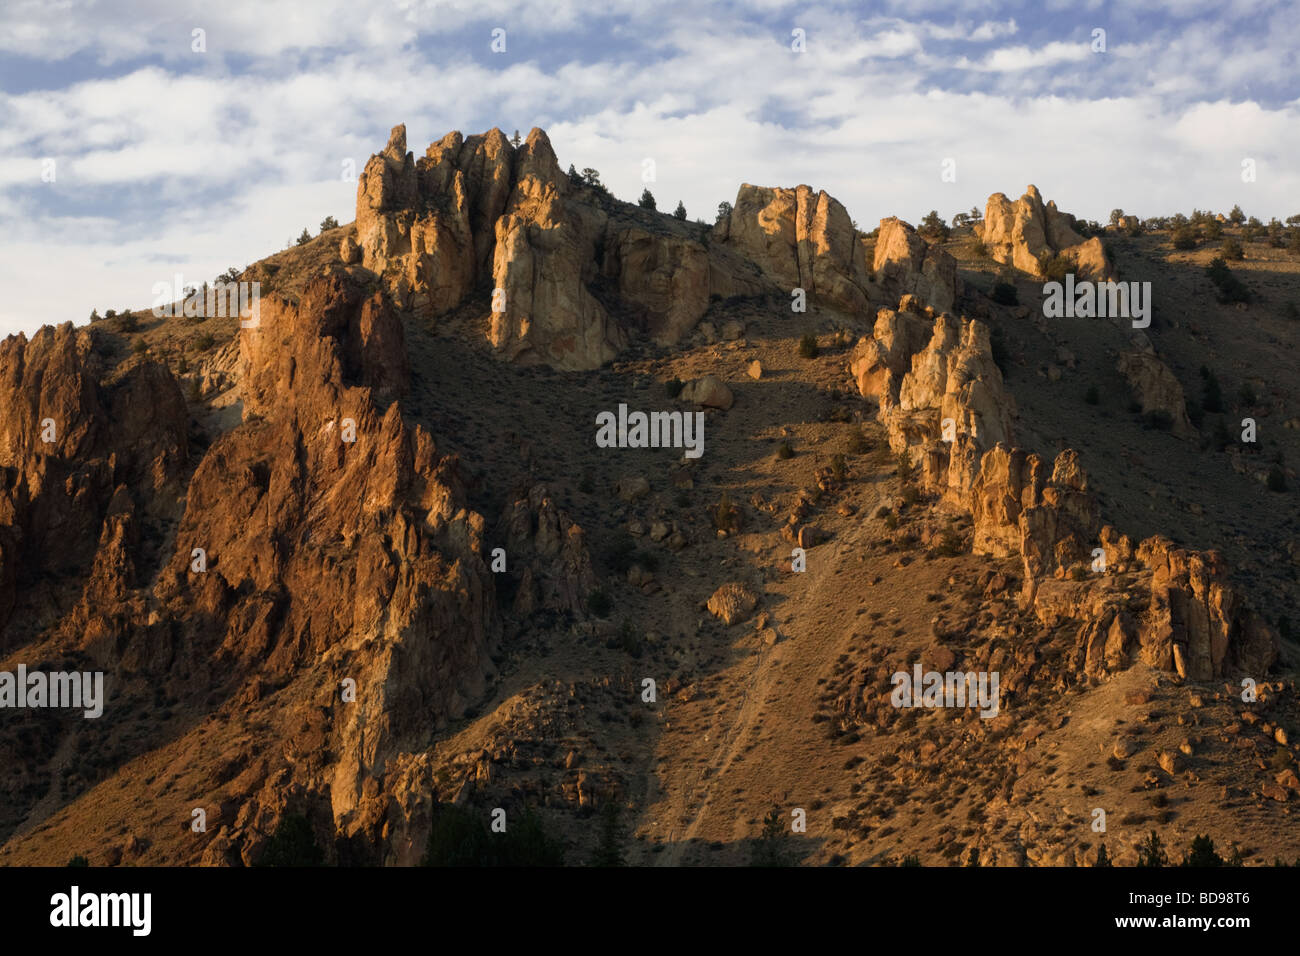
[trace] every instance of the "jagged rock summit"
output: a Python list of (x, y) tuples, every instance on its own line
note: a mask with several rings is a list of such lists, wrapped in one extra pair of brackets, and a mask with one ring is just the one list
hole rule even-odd
[(1012, 202), (1002, 192), (989, 196), (982, 226), (976, 227), (993, 260), (1036, 276), (1043, 276), (1043, 262), (1045, 257), (1062, 256), (1072, 261), (1074, 269), (1081, 277), (1103, 281), (1114, 277), (1101, 240), (1095, 236), (1086, 240), (1075, 231), (1074, 217), (1057, 209), (1054, 201), (1044, 203), (1038, 188), (1031, 184), (1019, 200)]
[(674, 345), (695, 328), (715, 301), (736, 296), (804, 292), (812, 300), (853, 315), (912, 293), (941, 311), (952, 307), (957, 293), (955, 261), (896, 218), (883, 219), (877, 238), (858, 233), (843, 206), (826, 192), (741, 185), (732, 212), (712, 228), (626, 207), (592, 185), (573, 181), (561, 169), (545, 132), (536, 128), (515, 148), (498, 128), (472, 137), (449, 132), (417, 160), (406, 149), (406, 127), (396, 126), (383, 150), (369, 159), (358, 184), (355, 233), (343, 237), (339, 252), (343, 263), (379, 275), (398, 306), (435, 316), (454, 310), (478, 293), (491, 303), (486, 337), (500, 358), (521, 363), (543, 363), (566, 369), (593, 369), (613, 358), (641, 333), (662, 345)]

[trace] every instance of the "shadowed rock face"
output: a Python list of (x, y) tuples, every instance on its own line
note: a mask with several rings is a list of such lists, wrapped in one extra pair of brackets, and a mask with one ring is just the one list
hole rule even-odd
[[(11, 589), (26, 564), (40, 571), (44, 561), (76, 562), (82, 585), (81, 599), (46, 631), (55, 648), (84, 647), (105, 669), (118, 709), (155, 684), (186, 700), (202, 699), (206, 688), (243, 686), (251, 701), (278, 687), (285, 715), (297, 713), (323, 737), (312, 761), (271, 760), (241, 783), (242, 823), (222, 828), (220, 859), (252, 858), (266, 834), (257, 821), (275, 818), (290, 798), (328, 803), (340, 833), (364, 835), (363, 846), (383, 847), (375, 825), (386, 813), (385, 766), (411, 748), (425, 749), (437, 729), (481, 696), (500, 629), (490, 575), (482, 559), (484, 519), (466, 506), (456, 459), (441, 454), (427, 430), (406, 424), (396, 399), (408, 390), (410, 374), (403, 329), (387, 300), (336, 274), (311, 281), (298, 304), (278, 297), (262, 303), (260, 325), (239, 333), (244, 421), (217, 438), (188, 475), (185, 402), (164, 366), (138, 361), (111, 384), (95, 381), (92, 333), (47, 328), (30, 343), (14, 338), (0, 345), (0, 362), (8, 406), (26, 412), (6, 420), (3, 574)], [(167, 558), (155, 573), (141, 544), (141, 516), (167, 510), (178, 522)], [(48, 453), (27, 417), (65, 423)], [(321, 706), (331, 711), (345, 677), (355, 682), (355, 701), (321, 723)], [(564, 561), (581, 562), (580, 539), (564, 551)]]
[(1106, 258), (1100, 238), (1094, 237), (1085, 241), (1074, 229), (1074, 218), (1058, 210), (1054, 202), (1044, 203), (1036, 187), (1030, 184), (1025, 195), (1013, 203), (1002, 193), (990, 195), (980, 235), (992, 259), (1034, 275), (1042, 275), (1041, 260), (1042, 255), (1062, 255), (1072, 260), (1075, 272), (1082, 277), (1098, 280), (1113, 279), (1113, 271)]
[[(155, 513), (163, 507), (158, 498), (176, 494), (188, 460), (187, 415), (183, 397), (167, 369), (151, 360), (137, 360), (111, 382), (99, 380), (104, 371), (95, 350), (94, 333), (66, 325), (42, 328), (29, 342), (22, 334), (0, 342), (0, 460), (0, 626), (0, 648), (9, 642), (6, 626), (21, 588), (33, 604), (61, 605), (74, 594), (60, 594), (51, 581), (88, 574), (102, 542), (114, 546), (124, 576), (133, 574), (129, 543), (143, 508)], [(30, 619), (14, 623), (21, 627), (34, 623)]]

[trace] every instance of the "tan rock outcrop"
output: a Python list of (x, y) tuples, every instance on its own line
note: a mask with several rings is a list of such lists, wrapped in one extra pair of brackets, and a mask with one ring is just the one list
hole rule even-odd
[(624, 300), (644, 311), (643, 328), (658, 344), (673, 345), (694, 328), (708, 308), (710, 299), (710, 256), (701, 243), (681, 237), (654, 234), (642, 228), (626, 228), (614, 234), (606, 244), (605, 273), (616, 281), (619, 294)]
[(566, 206), (567, 178), (560, 170), (548, 140), (542, 130), (534, 129), (517, 155), (517, 178), (504, 213), (496, 222), (496, 241), (492, 273), (496, 290), (489, 340), (496, 350), (512, 361), (543, 362), (565, 369), (592, 369), (613, 358), (627, 342), (626, 332), (613, 322), (585, 285), (595, 275), (593, 238), (604, 222), (591, 222)]
[(1126, 350), (1120, 354), (1116, 366), (1118, 371), (1125, 376), (1134, 399), (1140, 403), (1144, 414), (1158, 413), (1167, 416), (1175, 433), (1186, 436), (1194, 431), (1187, 414), (1183, 390), (1176, 376), (1153, 352), (1141, 350)]
[(1107, 262), (1101, 240), (1096, 237), (1085, 241), (1074, 229), (1074, 218), (1058, 210), (1054, 202), (1044, 203), (1037, 188), (1031, 184), (1023, 197), (1013, 203), (1001, 192), (989, 197), (980, 236), (992, 259), (1036, 276), (1042, 275), (1040, 256), (1061, 255), (1073, 260), (1076, 274), (1089, 279), (1102, 280), (1113, 278), (1113, 271)]
[(720, 586), (709, 599), (707, 603), (708, 611), (728, 625), (744, 622), (752, 614), (758, 603), (758, 596), (750, 587), (738, 582), (729, 582)]
[(914, 295), (937, 312), (949, 311), (954, 305), (956, 294), (956, 263), (951, 255), (929, 244), (908, 224), (896, 218), (882, 219), (875, 244), (872, 268), (884, 299), (891, 302), (905, 295)]
[(734, 397), (729, 387), (715, 375), (707, 375), (689, 383), (680, 392), (680, 399), (685, 402), (690, 402), (700, 406), (724, 409), (732, 408)]

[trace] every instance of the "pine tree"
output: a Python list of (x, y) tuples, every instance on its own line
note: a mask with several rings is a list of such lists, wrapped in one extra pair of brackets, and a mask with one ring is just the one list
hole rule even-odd
[(622, 846), (625, 836), (624, 829), (621, 820), (621, 808), (616, 801), (609, 799), (601, 809), (601, 827), (600, 840), (593, 861), (593, 866), (604, 867), (625, 866)]
[(291, 813), (283, 816), (265, 847), (257, 865), (261, 867), (313, 867), (325, 865), (323, 853), (317, 842), (311, 823), (304, 815)]
[(751, 866), (775, 867), (785, 865), (782, 847), (784, 828), (780, 809), (775, 804), (765, 817), (761, 834), (752, 851)]
[(1219, 867), (1224, 865), (1224, 861), (1215, 851), (1213, 840), (1209, 835), (1197, 835), (1192, 841), (1190, 850), (1185, 854), (1182, 867)]
[(673, 214), (676, 219), (684, 221), (687, 217), (687, 212), (683, 202), (680, 199)]
[(305, 226), (304, 229), (298, 238), (296, 244), (301, 246), (311, 241), (311, 236), (307, 228)]
[(1148, 838), (1139, 845), (1139, 854), (1138, 867), (1164, 867), (1168, 864), (1167, 856), (1159, 838), (1155, 831), (1150, 831)]
[(1097, 867), (1111, 867), (1112, 865), (1103, 841), (1099, 848), (1095, 865)]
[(511, 140), (512, 145), (518, 147), (521, 143), (521, 137), (520, 133), (518, 129), (516, 129)]
[(644, 188), (638, 203), (638, 206), (645, 209), (656, 210), (656, 202), (654, 197), (648, 188)]

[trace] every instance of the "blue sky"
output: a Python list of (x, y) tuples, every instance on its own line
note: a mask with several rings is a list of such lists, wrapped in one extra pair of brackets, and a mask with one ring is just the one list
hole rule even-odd
[[(1287, 2), (1174, 0), (1147, 3), (1025, 2), (748, 3), (545, 0), (537, 3), (320, 0), (313, 2), (8, 2), (0, 10), (0, 335), (62, 321), (84, 322), (92, 308), (148, 308), (153, 284), (180, 273), (197, 282), (269, 254), (327, 215), (352, 220), (356, 185), (342, 174), (383, 146), (390, 126), (405, 121), (415, 153), (450, 130), (546, 128), (562, 164), (595, 167), (616, 195), (632, 200), (641, 192), (643, 160), (653, 158), (660, 209), (684, 200), (690, 216), (712, 220), (718, 202), (733, 199), (740, 182), (824, 188), (841, 200), (864, 230), (888, 214), (915, 221), (934, 207), (947, 219), (1000, 191), (1017, 197), (1030, 181), (1074, 214), (1102, 220), (1114, 206), (1145, 216), (1239, 204), (1264, 220), (1300, 213), (1300, 98), (1300, 16)], [(1242, 159), (1255, 160), (1256, 181), (1242, 182)], [(505, 30), (505, 53), (490, 49), (496, 28)], [(795, 28), (806, 36), (805, 53), (790, 49)], [(1106, 52), (1093, 52), (1096, 29), (1105, 30)], [(946, 159), (955, 162), (955, 182), (940, 177)], [(54, 182), (42, 180), (45, 159), (54, 159)], [(205, 51), (194, 51), (193, 30), (204, 30)]]

